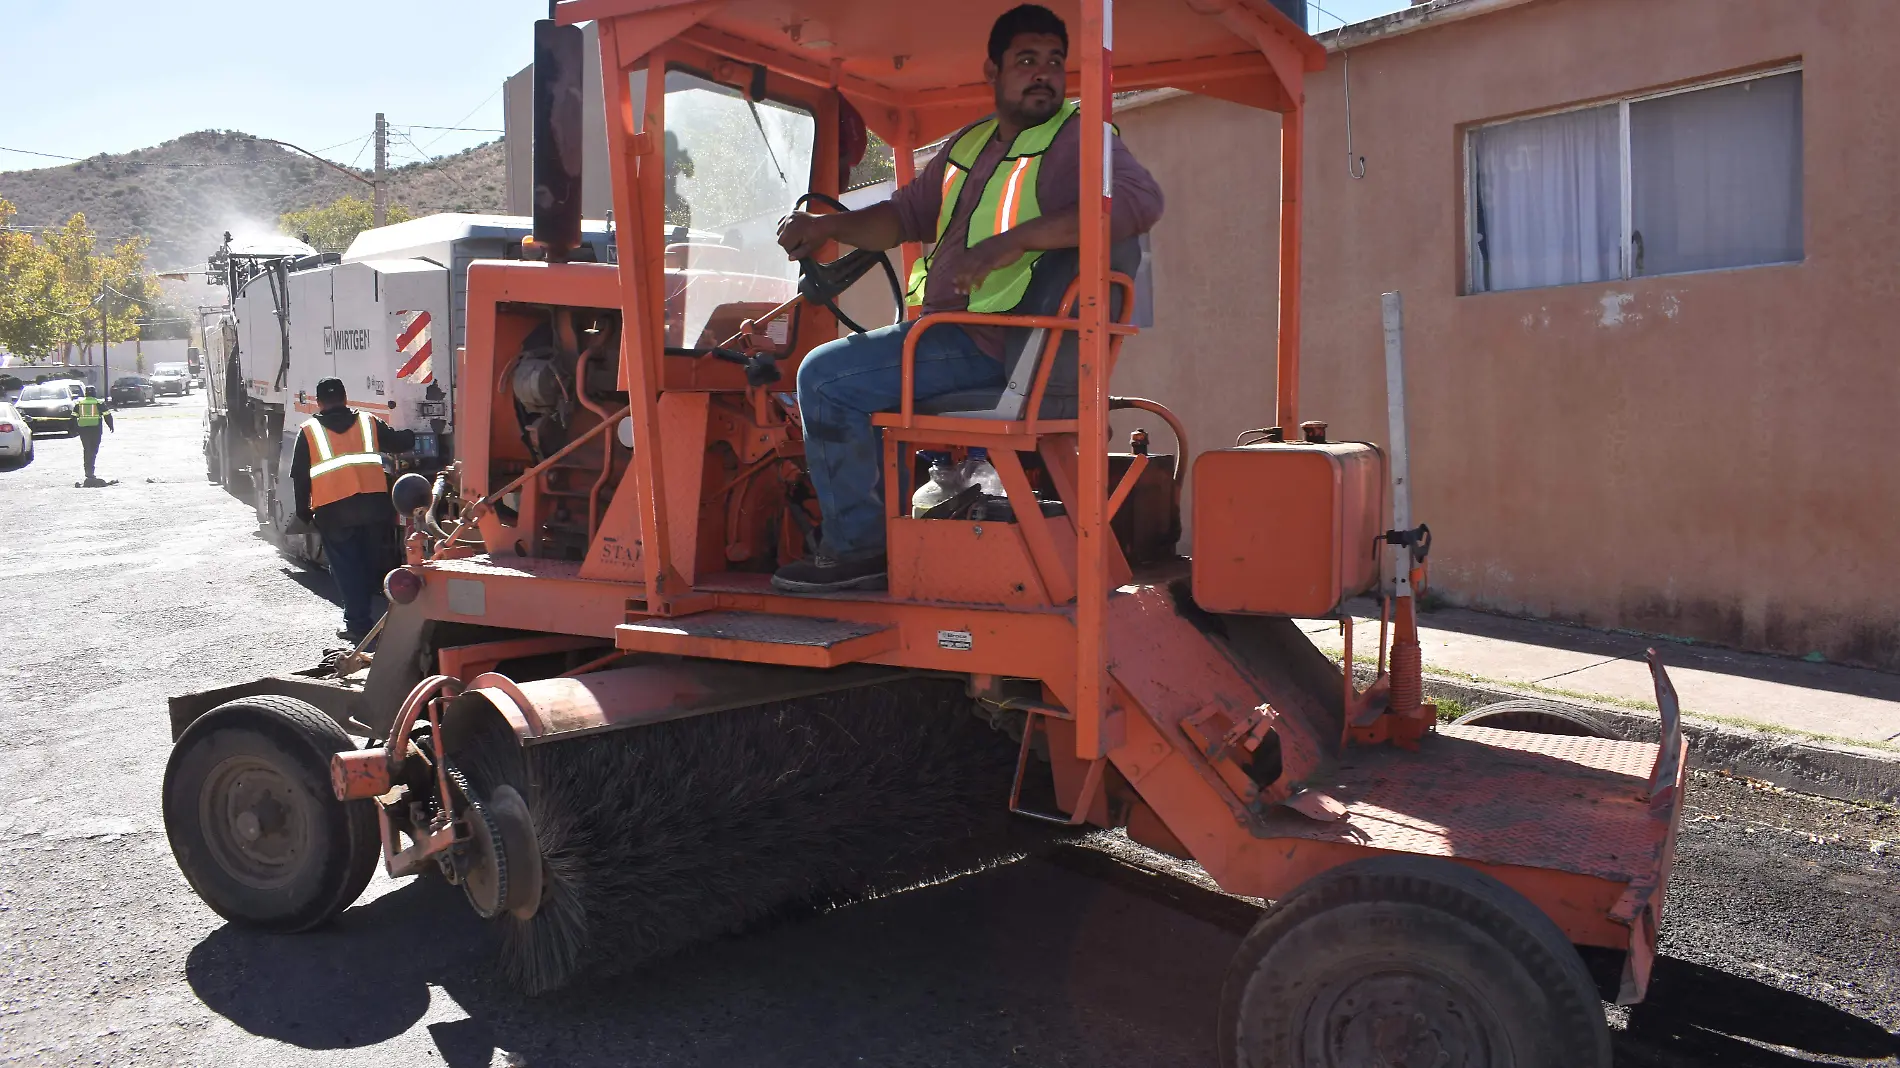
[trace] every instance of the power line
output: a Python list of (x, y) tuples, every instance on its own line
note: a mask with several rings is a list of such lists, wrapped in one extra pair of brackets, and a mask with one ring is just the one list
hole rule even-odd
[(1308, 6), (1333, 19), (1339, 23), (1341, 27), (1349, 25), (1348, 21), (1317, 3), (1312, 0), (1308, 0)]
[(80, 158), (36, 151), (11, 148), (0, 146), (0, 151), (41, 157), (75, 161), (81, 161)]
[[(475, 195), (454, 176), (447, 167), (438, 168), (438, 173), (447, 178), (467, 197), (473, 198)], [(418, 151), (422, 151), (409, 136), (408, 134), (398, 131), (397, 135)], [(422, 162), (432, 162), (428, 158)]]
[(360, 138), (351, 138), (337, 144), (314, 150), (320, 153), (330, 151), (374, 136), (373, 131), (371, 134), (367, 134)]
[(202, 163), (177, 163), (130, 160), (123, 157), (114, 158), (108, 154), (85, 158), (0, 146), (1, 151), (82, 163), (98, 162), (103, 165), (175, 169), (203, 169), (216, 167), (259, 165), (271, 162), (263, 159)]
[[(459, 127), (471, 117), (489, 104), (498, 95), (502, 92), (503, 85), (497, 85), (496, 89), (484, 100), (455, 122), (455, 126)], [(428, 147), (432, 147), (446, 136), (446, 132), (438, 134), (430, 143)]]
[(402, 127), (407, 130), (427, 130), (473, 132), (494, 133), (505, 133), (505, 130), (489, 128), (474, 128), (459, 126), (438, 126), (412, 125)]

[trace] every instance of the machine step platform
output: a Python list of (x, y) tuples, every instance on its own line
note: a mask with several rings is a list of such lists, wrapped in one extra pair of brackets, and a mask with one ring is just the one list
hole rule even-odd
[(616, 647), (625, 650), (806, 667), (829, 668), (860, 661), (899, 648), (900, 633), (894, 625), (749, 612), (716, 611), (669, 619), (653, 618), (620, 625), (616, 629)]

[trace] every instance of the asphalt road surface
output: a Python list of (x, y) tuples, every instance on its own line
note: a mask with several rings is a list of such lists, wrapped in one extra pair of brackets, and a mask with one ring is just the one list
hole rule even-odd
[[(159, 818), (159, 787), (169, 741), (163, 701), (171, 694), (309, 666), (340, 620), (323, 576), (290, 566), (252, 532), (249, 509), (205, 481), (198, 447), (202, 394), (123, 414), (103, 450), (99, 470), (118, 485), (81, 491), (78, 440), (43, 438), (34, 464), (0, 472), (0, 946), (0, 1064), (375, 1065), (1210, 1065), (1218, 984), (1252, 907), (1075, 847), (700, 947), (644, 972), (529, 1001), (490, 977), (487, 934), (453, 890), (439, 882), (395, 884), (379, 876), (363, 900), (326, 931), (288, 938), (227, 927), (193, 897), (171, 860)], [(1900, 1043), (1900, 816), (1700, 776), (1693, 784), (1651, 1000), (1614, 1016), (1619, 1065), (1896, 1064)]]

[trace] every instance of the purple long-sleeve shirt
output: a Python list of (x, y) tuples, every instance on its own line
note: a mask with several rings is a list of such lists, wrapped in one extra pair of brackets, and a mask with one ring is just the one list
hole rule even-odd
[[(966, 254), (970, 218), (986, 184), (1007, 150), (1007, 143), (993, 136), (983, 149), (964, 182), (953, 217), (933, 259), (925, 285), (923, 312), (958, 311), (967, 307), (967, 296), (956, 292), (952, 279)], [(1160, 218), (1164, 204), (1160, 187), (1117, 135), (1113, 140), (1114, 181), (1110, 225), (1115, 241), (1149, 231)], [(1079, 163), (1082, 120), (1080, 116), (1062, 126), (1042, 159), (1037, 181), (1037, 198), (1043, 216), (1074, 210), (1079, 201)], [(944, 168), (950, 148), (964, 132), (959, 130), (911, 182), (897, 189), (890, 200), (899, 216), (904, 241), (933, 242), (941, 206)], [(1003, 327), (965, 326), (982, 351), (1000, 359), (1003, 352)]]

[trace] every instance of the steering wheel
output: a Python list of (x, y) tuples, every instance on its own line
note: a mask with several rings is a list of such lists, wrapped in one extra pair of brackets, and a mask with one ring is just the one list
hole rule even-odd
[[(894, 324), (904, 321), (905, 289), (888, 257), (882, 250), (857, 249), (829, 263), (822, 263), (811, 257), (801, 259), (798, 292), (805, 300), (823, 306), (854, 333), (863, 334), (866, 330), (842, 311), (837, 302), (838, 297), (866, 273), (878, 266), (883, 267), (894, 301)], [(837, 199), (823, 193), (809, 192), (796, 199), (793, 210), (798, 211), (813, 203), (819, 203), (841, 212), (851, 210)]]

